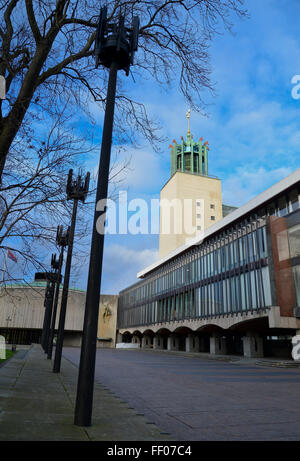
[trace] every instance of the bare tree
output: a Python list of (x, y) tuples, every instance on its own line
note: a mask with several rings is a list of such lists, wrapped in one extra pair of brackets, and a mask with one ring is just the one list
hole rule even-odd
[[(31, 117), (41, 110), (49, 112), (60, 105), (65, 98), (71, 98), (73, 106), (80, 106), (84, 111), (90, 96), (103, 105), (105, 96), (106, 72), (100, 69), (96, 72), (94, 68), (93, 52), (95, 33), (101, 1), (88, 0), (0, 0), (1, 17), (0, 21), (1, 51), (0, 74), (6, 78), (7, 101), (0, 101), (0, 181), (8, 154), (26, 117)], [(201, 97), (203, 88), (211, 88), (208, 48), (213, 37), (220, 29), (220, 25), (231, 28), (230, 18), (233, 12), (241, 17), (246, 15), (242, 0), (134, 0), (128, 1), (114, 0), (109, 3), (109, 20), (116, 20), (120, 10), (125, 11), (128, 16), (139, 15), (141, 22), (139, 51), (132, 72), (137, 76), (154, 78), (159, 85), (167, 85), (179, 77), (179, 88), (194, 109), (199, 110), (204, 105)], [(157, 126), (148, 117), (147, 112), (141, 101), (132, 100), (121, 86), (118, 91), (118, 126), (121, 132), (134, 135), (136, 129), (152, 142), (159, 140), (156, 130)]]
[[(13, 150), (7, 160), (7, 168), (4, 178), (0, 198), (0, 252), (4, 254), (7, 248), (11, 250), (19, 257), (18, 266), (15, 274), (6, 272), (6, 281), (23, 282), (32, 278), (33, 270), (49, 270), (50, 256), (55, 249), (55, 240), (57, 224), (63, 225), (65, 229), (69, 226), (73, 204), (67, 201), (66, 190), (67, 174), (69, 169), (73, 168), (76, 175), (86, 157), (95, 154), (95, 148), (92, 143), (80, 137), (72, 130), (68, 126), (69, 115), (64, 114), (66, 108), (62, 107), (61, 112), (43, 123), (34, 136), (29, 127), (22, 125), (22, 135), (18, 142), (14, 143)], [(79, 259), (85, 257), (88, 252), (88, 241), (85, 237), (89, 235), (93, 212), (96, 172), (92, 172), (90, 189), (86, 202), (83, 206), (79, 206), (74, 247), (75, 255)], [(120, 173), (127, 168), (127, 162), (114, 162), (111, 168), (110, 177), (112, 186), (111, 195), (119, 188)], [(49, 121), (53, 123), (48, 129), (43, 127), (48, 125)]]

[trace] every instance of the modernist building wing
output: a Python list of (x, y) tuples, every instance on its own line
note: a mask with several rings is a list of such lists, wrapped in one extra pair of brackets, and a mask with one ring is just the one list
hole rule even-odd
[[(45, 312), (44, 299), (45, 295), (46, 283), (40, 282), (34, 282), (31, 284), (10, 284), (2, 288), (0, 295), (0, 336), (5, 337), (6, 344), (23, 344), (40, 343), (42, 334), (43, 323)], [(84, 317), (84, 312), (86, 292), (78, 289), (70, 288), (68, 294), (68, 303), (69, 307), (66, 314), (66, 321), (64, 335), (64, 346), (80, 346), (81, 342)], [(97, 335), (97, 347), (115, 347), (116, 320), (117, 314), (117, 295), (107, 295), (103, 294), (100, 299), (98, 328)], [(56, 317), (56, 331), (58, 327), (62, 286), (60, 290), (58, 306), (58, 314)]]
[(120, 293), (118, 308), (118, 330), (124, 340), (139, 343), (147, 347), (205, 351), (213, 353), (242, 353), (247, 356), (278, 355), (290, 355), (291, 338), (300, 328), (299, 308), (300, 298), (300, 168), (243, 206), (233, 211), (224, 218), (138, 274), (140, 281)]

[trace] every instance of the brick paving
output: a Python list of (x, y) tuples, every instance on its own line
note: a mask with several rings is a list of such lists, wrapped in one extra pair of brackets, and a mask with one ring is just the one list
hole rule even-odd
[[(203, 357), (143, 350), (99, 349), (97, 353), (96, 374), (96, 381), (126, 402), (139, 413), (158, 426), (162, 432), (170, 433), (177, 441), (218, 440), (222, 441), (253, 440), (286, 440), (293, 441), (300, 440), (300, 369), (274, 368), (274, 361), (263, 367), (262, 361), (257, 365), (254, 360), (213, 360)], [(79, 348), (64, 349), (64, 356), (78, 365), (79, 359)]]
[(139, 415), (123, 401), (97, 383), (94, 387), (94, 406), (92, 426), (88, 427), (79, 427), (74, 425), (74, 407), (77, 385), (78, 368), (63, 357), (60, 373), (52, 373), (53, 364), (43, 352), (40, 345), (35, 345), (26, 351), (19, 351), (14, 357), (3, 364), (0, 369), (0, 441), (161, 441), (172, 440), (169, 436), (164, 434), (154, 425), (150, 424), (144, 416)]

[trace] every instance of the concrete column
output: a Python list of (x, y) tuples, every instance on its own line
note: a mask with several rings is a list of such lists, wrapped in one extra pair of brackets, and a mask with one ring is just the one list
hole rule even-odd
[(150, 348), (151, 346), (151, 338), (148, 336), (143, 336), (142, 339), (142, 348)]
[(186, 338), (186, 346), (185, 350), (188, 352), (199, 352), (199, 337), (189, 334)]
[(116, 342), (118, 343), (122, 343), (123, 341), (123, 336), (122, 334), (118, 332), (117, 335)]
[(160, 336), (158, 335), (153, 338), (153, 349), (163, 349), (163, 338)]
[(226, 354), (226, 339), (221, 337), (220, 335), (215, 335), (214, 333), (214, 335), (210, 337), (210, 354), (221, 355)]
[(247, 335), (242, 338), (243, 344), (243, 355), (250, 358), (253, 357), (262, 357), (264, 356), (263, 351), (263, 339), (258, 336), (254, 334), (248, 333)]
[(177, 336), (173, 335), (172, 335), (168, 337), (167, 349), (170, 350), (178, 350), (179, 348), (179, 341)]
[(134, 344), (140, 344), (140, 339), (137, 335), (133, 335), (131, 343), (132, 342)]
[(6, 345), (5, 338), (4, 336), (0, 336), (0, 359), (5, 360), (6, 358)]

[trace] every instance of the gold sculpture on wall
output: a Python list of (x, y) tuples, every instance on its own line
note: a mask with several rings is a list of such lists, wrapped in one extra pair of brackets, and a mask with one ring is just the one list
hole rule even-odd
[(112, 314), (112, 312), (108, 304), (104, 304), (104, 308), (103, 315), (104, 323), (106, 319), (109, 320), (109, 318)]

